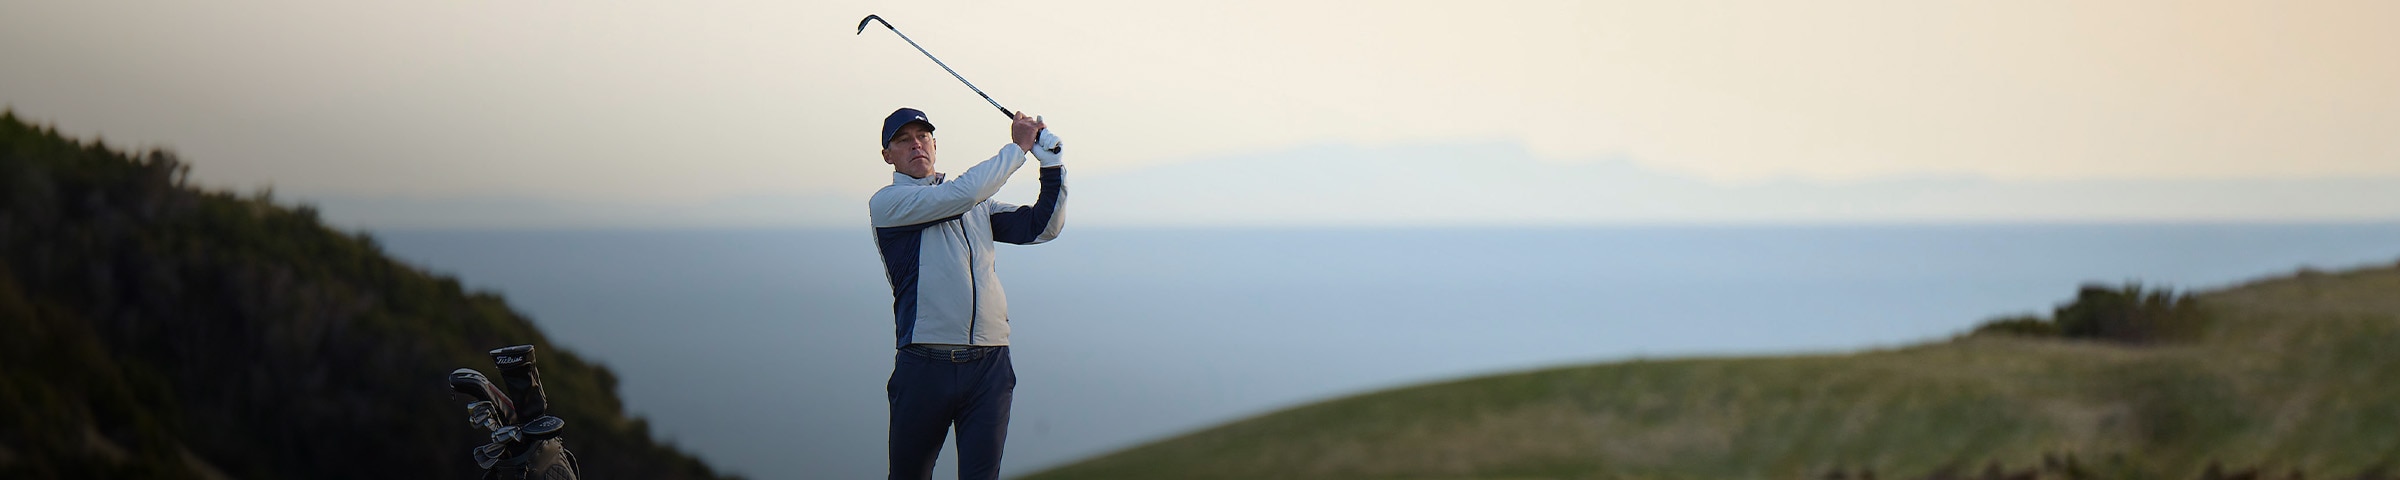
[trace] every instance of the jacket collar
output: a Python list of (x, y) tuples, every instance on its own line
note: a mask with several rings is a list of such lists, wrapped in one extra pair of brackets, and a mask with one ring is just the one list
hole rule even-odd
[(922, 179), (912, 177), (906, 174), (894, 171), (892, 174), (895, 186), (914, 186), (937, 185), (943, 182), (945, 175), (939, 172)]

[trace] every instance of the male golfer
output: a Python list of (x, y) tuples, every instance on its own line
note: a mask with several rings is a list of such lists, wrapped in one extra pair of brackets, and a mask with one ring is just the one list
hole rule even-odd
[[(1011, 126), (1012, 143), (1002, 146), (996, 155), (951, 178), (935, 171), (936, 130), (923, 111), (901, 107), (884, 120), (880, 139), (882, 160), (894, 167), (893, 182), (869, 198), (870, 217), (893, 297), (898, 352), (887, 388), (890, 416), (888, 444), (890, 479), (929, 479), (948, 429), (956, 426), (960, 479), (998, 479), (1016, 377), (1009, 356), (1009, 323), (1007, 302), (995, 269), (993, 241), (1030, 245), (1052, 240), (1063, 230), (1065, 196), (1059, 142), (1042, 121), (1017, 112)], [(1024, 163), (1029, 151), (1040, 161), (1040, 192), (1034, 206), (1013, 205), (989, 200)]]

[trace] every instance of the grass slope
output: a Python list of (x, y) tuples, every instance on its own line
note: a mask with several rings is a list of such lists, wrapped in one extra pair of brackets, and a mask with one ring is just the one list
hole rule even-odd
[(2319, 478), (2377, 477), (2400, 462), (2400, 266), (2330, 274), (2308, 272), (2198, 295), (2208, 319), (2196, 340), (2140, 347), (2084, 341), (1984, 335), (1906, 348), (1835, 355), (1637, 361), (1507, 374), (1377, 392), (1279, 411), (1031, 475), (1027, 479), (1182, 478), (1822, 478), (1873, 471), (1888, 479), (1989, 472), (2046, 478), (2200, 478), (2252, 469), (2277, 477), (2302, 473)]

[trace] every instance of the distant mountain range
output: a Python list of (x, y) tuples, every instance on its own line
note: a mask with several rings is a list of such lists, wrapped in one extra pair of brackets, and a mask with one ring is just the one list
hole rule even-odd
[[(1777, 180), (1732, 185), (1659, 170), (1622, 158), (1564, 162), (1542, 160), (1516, 144), (1493, 143), (1369, 147), (1326, 145), (1190, 160), (1140, 169), (1078, 169), (1107, 159), (1070, 157), (1070, 211), (1080, 225), (1177, 226), (1204, 225), (1582, 225), (1605, 224), (1979, 222), (2331, 222), (2400, 220), (2400, 178), (1999, 180), (1967, 175), (1937, 175), (1841, 182)], [(887, 177), (856, 178), (857, 187), (840, 192), (812, 191), (776, 192), (675, 204), (512, 196), (437, 197), (314, 195), (305, 197), (343, 225), (401, 228), (457, 228), (813, 226), (854, 227), (863, 224), (863, 197), (889, 181)], [(1029, 172), (1023, 172), (999, 199), (1027, 204), (1033, 198)], [(963, 171), (966, 159), (946, 161), (946, 171)]]

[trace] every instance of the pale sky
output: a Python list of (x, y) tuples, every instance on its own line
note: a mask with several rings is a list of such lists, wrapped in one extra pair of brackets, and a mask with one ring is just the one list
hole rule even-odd
[[(1533, 162), (1507, 168), (1588, 172), (1582, 165), (1618, 161), (1715, 188), (1740, 189), (1791, 181), (1837, 186), (1931, 177), (2032, 185), (2110, 181), (2216, 185), (2400, 177), (2400, 28), (2400, 2), (2036, 1), (2010, 2), (1207, 2), (1166, 6), (1135, 2), (412, 2), (157, 2), (0, 0), (0, 103), (73, 134), (178, 150), (205, 184), (247, 189), (271, 184), (286, 197), (433, 202), (512, 198), (570, 206), (705, 211), (750, 200), (729, 223), (840, 223), (890, 178), (870, 143), (882, 116), (900, 105), (926, 109), (942, 130), (942, 171), (960, 171), (1005, 143), (1005, 120), (888, 30), (852, 34), (861, 16), (880, 14), (1008, 107), (1045, 115), (1067, 142), (1073, 180), (1104, 181), (1191, 163), (1303, 176), (1264, 160), (1331, 144), (1368, 152), (1424, 146), (1501, 145)], [(2267, 216), (2400, 218), (2400, 210), (2326, 213), (2330, 200), (2268, 211)], [(857, 199), (831, 208), (843, 215), (789, 214), (772, 202)], [(2132, 217), (2211, 218), (2213, 210), (2168, 205)], [(2048, 218), (1964, 208), (1958, 218)], [(1389, 191), (1400, 199), (1441, 200), (1451, 192)]]

